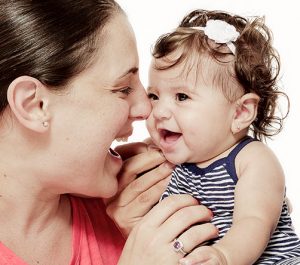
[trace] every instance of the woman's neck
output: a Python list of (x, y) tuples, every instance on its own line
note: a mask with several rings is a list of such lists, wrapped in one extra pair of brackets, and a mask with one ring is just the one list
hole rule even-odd
[(24, 235), (34, 233), (39, 233), (54, 222), (58, 218), (60, 218), (66, 214), (66, 209), (69, 204), (68, 199), (57, 194), (50, 193), (48, 190), (30, 182), (30, 177), (23, 174), (22, 177), (14, 175), (15, 174), (7, 171), (4, 172), (0, 170), (0, 226), (10, 226), (20, 231), (17, 232)]
[(26, 194), (20, 194), (17, 197), (13, 196), (5, 195), (0, 198), (0, 242), (3, 244), (28, 264), (68, 264), (71, 258), (72, 240), (72, 223), (70, 202), (67, 196), (46, 197), (33, 195), (29, 192)]

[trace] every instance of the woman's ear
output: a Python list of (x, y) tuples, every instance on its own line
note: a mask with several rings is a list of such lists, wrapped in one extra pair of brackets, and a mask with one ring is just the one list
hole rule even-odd
[(40, 81), (32, 77), (28, 76), (22, 76), (15, 79), (9, 86), (7, 93), (7, 97), (11, 110), (14, 114), (19, 123), (25, 127), (36, 132), (42, 133), (48, 130), (50, 117), (49, 116), (47, 105), (48, 105), (47, 93), (44, 93), (47, 89)]
[(233, 134), (239, 133), (241, 131), (246, 128), (248, 129), (248, 128), (255, 119), (257, 115), (257, 111), (258, 105), (260, 99), (258, 95), (254, 93), (247, 93), (237, 100), (235, 107), (235, 111), (234, 116), (232, 123), (231, 130)]

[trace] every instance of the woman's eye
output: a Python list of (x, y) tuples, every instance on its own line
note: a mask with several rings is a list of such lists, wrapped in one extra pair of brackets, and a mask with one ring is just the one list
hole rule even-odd
[(159, 99), (158, 96), (152, 93), (149, 93), (148, 96), (149, 99), (152, 100), (158, 100)]
[(129, 87), (122, 87), (124, 88), (117, 89), (110, 91), (113, 93), (120, 93), (124, 96), (128, 96), (133, 90), (133, 88)]
[(189, 97), (189, 96), (183, 93), (177, 93), (176, 96), (176, 100), (180, 101), (184, 101), (190, 98)]
[(129, 95), (132, 91), (133, 89), (130, 87), (126, 87), (121, 89), (117, 92), (120, 92), (126, 95)]

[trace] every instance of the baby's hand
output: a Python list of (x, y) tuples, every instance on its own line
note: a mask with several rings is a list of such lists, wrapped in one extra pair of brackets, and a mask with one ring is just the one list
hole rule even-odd
[(179, 264), (182, 265), (227, 265), (227, 263), (226, 259), (224, 255), (221, 251), (216, 248), (212, 246), (203, 246), (195, 249), (190, 253), (179, 261)]

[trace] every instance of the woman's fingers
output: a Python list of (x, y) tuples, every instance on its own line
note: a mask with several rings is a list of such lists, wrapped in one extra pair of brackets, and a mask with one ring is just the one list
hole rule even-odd
[(115, 151), (119, 153), (121, 156), (123, 160), (125, 160), (131, 157), (140, 153), (146, 152), (148, 149), (148, 144), (143, 142), (132, 142), (134, 143), (129, 143), (121, 145), (115, 147)]
[[(148, 225), (155, 227), (161, 226), (163, 224), (172, 216), (179, 211), (185, 209), (185, 213), (187, 213), (187, 211), (186, 207), (198, 205), (198, 201), (191, 196), (189, 195), (183, 194), (181, 195), (172, 195), (163, 200), (158, 204), (154, 206), (150, 212), (145, 216), (144, 221)], [(177, 227), (172, 227), (169, 223), (168, 226), (170, 229), (174, 229), (180, 231)], [(167, 228), (163, 228), (164, 230)], [(176, 222), (178, 221), (177, 219)]]
[(187, 230), (180, 235), (177, 239), (183, 244), (183, 248), (186, 253), (190, 253), (196, 247), (211, 239), (216, 238), (218, 235), (218, 230), (213, 224), (209, 223), (202, 223), (200, 224), (196, 224), (192, 226)]
[(160, 181), (143, 192), (134, 194), (130, 188), (123, 190), (119, 197), (118, 197), (108, 205), (106, 209), (107, 213), (118, 225), (124, 236), (127, 236), (132, 229), (140, 220), (143, 216), (147, 214), (152, 207), (158, 202), (169, 181), (169, 177)]
[(166, 160), (160, 152), (156, 150), (151, 149), (146, 152), (138, 154), (124, 161), (123, 166), (120, 173), (119, 174), (119, 190), (122, 190), (138, 176), (140, 176), (144, 175), (141, 173), (146, 172), (146, 174), (150, 170), (156, 167), (166, 161)]
[(115, 151), (119, 153), (121, 156), (123, 160), (125, 160), (129, 158), (138, 154), (146, 152), (151, 149), (154, 149), (158, 150), (158, 149), (154, 144), (151, 138), (147, 138), (142, 142), (135, 142), (123, 144), (115, 147)]
[[(165, 162), (152, 170), (148, 172), (136, 179), (135, 179), (122, 189), (118, 197), (117, 202), (121, 207), (127, 204), (136, 199), (141, 202), (148, 201), (148, 198), (151, 197), (151, 200), (155, 200), (155, 204), (158, 200), (165, 189), (167, 185), (168, 181), (174, 167), (167, 162)], [(160, 196), (155, 196), (155, 198), (152, 198), (153, 195), (159, 193), (160, 193)]]
[[(165, 235), (170, 238), (173, 239), (177, 237), (179, 233), (183, 233), (185, 230), (193, 225), (201, 223), (205, 223), (211, 221), (212, 217), (212, 215), (211, 211), (204, 206), (196, 204), (198, 205), (187, 206), (183, 209), (182, 210), (178, 210), (171, 216), (166, 220), (162, 226), (162, 227), (166, 226), (170, 229), (165, 229)], [(179, 230), (178, 227), (182, 229)]]
[(227, 264), (227, 262), (225, 256), (216, 248), (212, 246), (200, 246), (202, 247), (195, 248), (191, 253), (187, 255), (179, 261), (179, 264), (182, 265), (220, 265)]
[(114, 198), (108, 202), (106, 210), (108, 215), (112, 218), (119, 227), (124, 236), (127, 236), (132, 229), (149, 211), (159, 200), (169, 181), (172, 170), (168, 165), (163, 164), (158, 167), (137, 179), (132, 182), (124, 189)]
[[(168, 183), (174, 166), (165, 161), (165, 158), (156, 150), (150, 150), (145, 153), (142, 153), (126, 160), (123, 166), (123, 169), (120, 174), (119, 186), (120, 184), (119, 192), (115, 197), (105, 201), (107, 208), (107, 213), (117, 224), (122, 232), (125, 236), (130, 232), (133, 227), (159, 200)], [(139, 178), (135, 179), (138, 174), (140, 174)], [(142, 173), (143, 171), (147, 171), (146, 173)]]
[[(168, 239), (174, 251), (174, 240), (177, 239), (181, 241), (184, 245), (184, 251), (189, 252), (199, 245), (213, 238), (217, 237), (218, 231), (216, 227), (209, 222), (212, 218), (212, 212), (204, 206), (198, 204), (198, 201), (189, 195), (173, 195), (168, 197), (154, 207), (144, 219), (143, 222), (148, 227), (158, 227), (158, 234), (163, 235), (164, 239)], [(184, 256), (179, 251), (178, 253)]]

